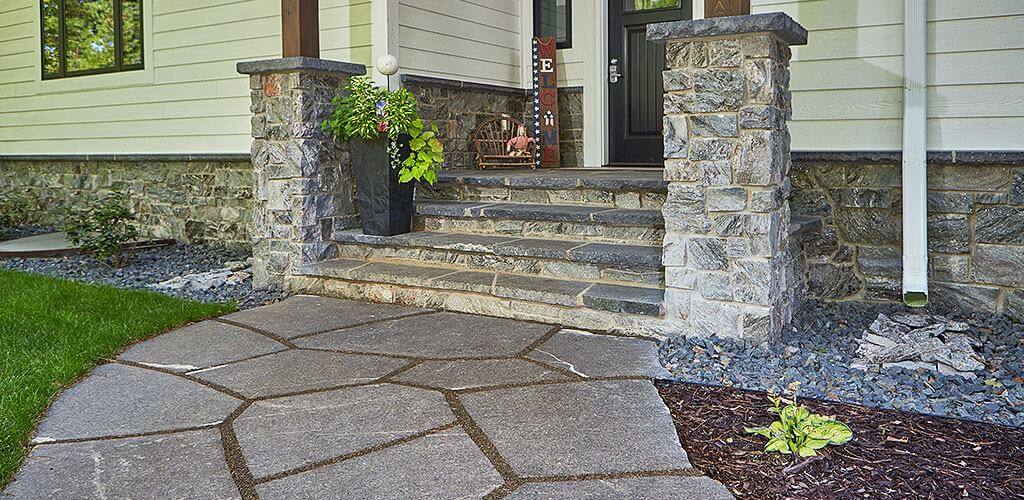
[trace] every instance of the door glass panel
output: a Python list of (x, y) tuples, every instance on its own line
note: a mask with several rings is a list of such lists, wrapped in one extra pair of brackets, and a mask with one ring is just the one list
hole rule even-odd
[(663, 9), (676, 8), (680, 7), (682, 0), (627, 0), (625, 3), (625, 12), (631, 12), (655, 10)]
[(67, 72), (75, 72), (113, 68), (115, 64), (115, 39), (114, 0), (70, 0), (65, 2), (66, 14), (65, 19), (67, 39), (66, 44)]

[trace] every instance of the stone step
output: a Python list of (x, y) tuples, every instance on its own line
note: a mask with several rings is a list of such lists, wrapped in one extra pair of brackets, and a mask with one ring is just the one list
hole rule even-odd
[(298, 288), (314, 294), (389, 303), (393, 303), (547, 322), (588, 329), (647, 335), (657, 322), (648, 324), (660, 315), (664, 290), (657, 287), (630, 286), (557, 279), (509, 273), (455, 269), (441, 266), (390, 259), (377, 261), (339, 258), (306, 267), (303, 271), (304, 279)]
[(415, 232), (391, 237), (366, 235), (357, 229), (335, 232), (333, 239), (338, 245), (340, 258), (381, 259), (393, 258), (445, 264), (474, 269), (535, 275), (559, 279), (582, 280), (597, 282), (662, 285), (664, 274), (661, 265), (662, 249), (656, 246), (615, 244), (574, 240), (528, 238), (487, 234), (461, 234), (426, 232)]
[(416, 229), (434, 232), (494, 234), (587, 241), (598, 241), (644, 245), (660, 245), (664, 234), (662, 210), (627, 209), (591, 206), (461, 201), (418, 201), (416, 205)]
[(641, 209), (661, 209), (666, 196), (667, 186), (660, 169), (550, 169), (546, 170), (485, 171), (461, 170), (440, 172), (436, 185), (417, 187), (417, 198), (430, 200), (477, 201), (599, 206), (614, 208)]

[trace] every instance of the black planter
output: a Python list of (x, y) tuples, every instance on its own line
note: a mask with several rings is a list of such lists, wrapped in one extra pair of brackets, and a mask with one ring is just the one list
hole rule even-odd
[[(361, 223), (364, 234), (372, 235), (391, 236), (409, 232), (412, 223), (414, 183), (398, 183), (398, 169), (391, 168), (386, 139), (382, 138), (373, 141), (359, 140), (350, 141), (351, 157), (359, 201)], [(400, 157), (405, 158), (409, 154), (408, 137), (402, 137), (399, 142)]]

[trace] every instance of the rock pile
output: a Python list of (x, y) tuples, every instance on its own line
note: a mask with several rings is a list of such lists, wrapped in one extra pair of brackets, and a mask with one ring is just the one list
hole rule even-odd
[(913, 370), (926, 369), (948, 375), (957, 375), (967, 378), (976, 378), (975, 371), (986, 368), (976, 349), (981, 347), (980, 343), (967, 333), (970, 327), (967, 323), (952, 321), (937, 315), (896, 314), (892, 315), (880, 314), (857, 341), (859, 345), (856, 352), (858, 357), (850, 367), (861, 369), (900, 367)]
[(247, 270), (249, 266), (243, 261), (232, 261), (225, 263), (223, 268), (215, 269), (205, 272), (193, 273), (175, 277), (147, 286), (156, 291), (189, 292), (203, 292), (227, 286), (235, 287), (245, 282), (252, 276)]

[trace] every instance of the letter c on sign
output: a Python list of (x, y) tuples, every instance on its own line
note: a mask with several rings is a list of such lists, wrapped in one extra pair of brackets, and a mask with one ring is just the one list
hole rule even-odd
[(552, 63), (552, 59), (541, 59), (541, 72), (552, 72), (553, 70)]

